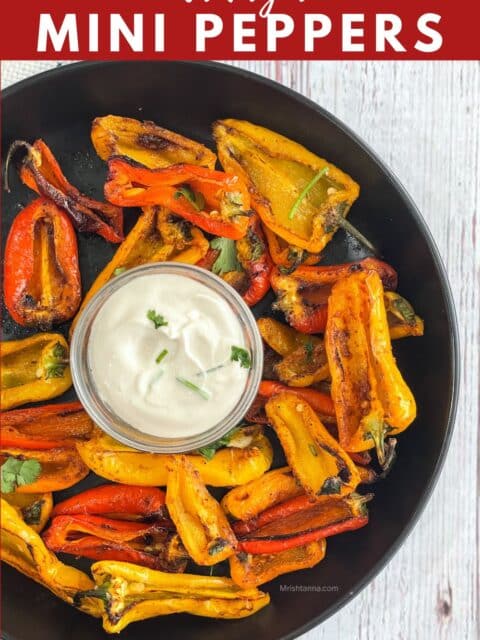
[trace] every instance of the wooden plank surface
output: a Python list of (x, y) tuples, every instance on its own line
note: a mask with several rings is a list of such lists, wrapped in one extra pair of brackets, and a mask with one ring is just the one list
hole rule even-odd
[[(478, 494), (480, 485), (479, 445), (480, 299), (480, 62), (238, 62), (234, 64), (274, 79), (308, 96), (336, 115), (368, 142), (395, 172), (417, 203), (433, 233), (448, 271), (457, 307), (462, 351), (461, 366), (461, 396), (455, 432), (443, 472), (432, 497), (413, 533), (383, 572), (351, 603), (322, 625), (303, 636), (303, 640), (445, 640), (475, 640), (480, 637), (480, 575)], [(2, 86), (56, 65), (52, 62), (2, 62)]]

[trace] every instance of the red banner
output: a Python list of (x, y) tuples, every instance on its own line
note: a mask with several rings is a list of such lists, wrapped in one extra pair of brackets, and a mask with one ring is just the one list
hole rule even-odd
[(302, 59), (321, 60), (344, 59), (480, 59), (480, 37), (473, 3), (463, 0), (419, 0), (415, 2), (295, 0), (144, 0), (136, 3), (124, 0), (100, 3), (89, 0), (44, 0), (40, 2), (25, 1), (4, 4), (0, 26), (1, 59), (86, 59), (90, 58), (109, 59)]

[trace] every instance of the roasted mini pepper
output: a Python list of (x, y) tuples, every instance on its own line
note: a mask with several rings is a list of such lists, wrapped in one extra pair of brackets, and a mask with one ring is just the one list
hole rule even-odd
[(250, 210), (250, 196), (244, 183), (235, 175), (186, 164), (181, 164), (159, 169), (149, 169), (125, 157), (115, 157), (108, 160), (109, 174), (104, 190), (106, 198), (112, 203), (122, 206), (137, 206), (162, 205), (208, 233), (233, 239), (239, 239), (245, 235), (249, 226)]
[(21, 517), (25, 523), (31, 527), (34, 531), (38, 533), (42, 531), (50, 518), (53, 506), (53, 500), (51, 491), (46, 493), (3, 493), (3, 498), (20, 513)]
[(330, 396), (322, 392), (312, 388), (291, 388), (275, 381), (263, 380), (260, 384), (258, 393), (262, 397), (267, 398), (271, 398), (278, 394), (287, 392), (295, 396), (299, 400), (304, 400), (317, 413), (321, 415), (334, 416), (335, 410), (333, 402)]
[(272, 131), (245, 121), (227, 119), (214, 123), (214, 135), (217, 145), (219, 158), (225, 170), (235, 173), (244, 179), (249, 186), (252, 197), (252, 206), (267, 227), (290, 244), (313, 253), (319, 253), (331, 239), (338, 227), (340, 218), (345, 218), (352, 204), (359, 195), (359, 186), (347, 175), (330, 163), (312, 153), (302, 146)]
[(328, 319), (325, 336), (325, 341), (332, 380), (331, 392), (335, 406), (340, 444), (347, 450), (361, 451), (375, 447), (380, 464), (386, 464), (385, 436), (397, 434), (407, 428), (417, 415), (414, 397), (402, 377), (393, 357), (384, 300), (383, 286), (377, 271), (359, 271), (339, 281), (333, 287), (328, 304)]
[(306, 335), (271, 318), (260, 318), (257, 322), (263, 340), (274, 350), (282, 356), (282, 360), (274, 365), (275, 374), (282, 382), (294, 387), (307, 387), (329, 377), (329, 369), (323, 340), (318, 337)]
[(283, 574), (312, 567), (319, 563), (325, 557), (326, 547), (325, 538), (315, 542), (270, 554), (252, 554), (243, 552), (231, 557), (229, 561), (231, 578), (238, 586), (245, 589), (257, 587)]
[[(17, 510), (1, 498), (1, 526), (2, 560), (16, 569), (47, 588), (60, 598), (71, 604), (77, 592), (91, 589), (94, 585), (87, 575), (75, 568), (64, 564), (58, 560), (56, 556), (46, 548), (40, 536), (31, 527), (26, 524)], [(86, 600), (79, 607), (95, 616), (95, 609), (90, 601)]]
[(304, 490), (293, 474), (289, 467), (282, 467), (267, 472), (260, 477), (240, 486), (234, 488), (224, 495), (221, 501), (222, 506), (227, 515), (237, 520), (250, 520), (266, 509), (276, 504), (300, 495), (304, 494)]
[(73, 330), (83, 309), (98, 290), (112, 278), (134, 267), (149, 263), (168, 261), (196, 264), (207, 252), (210, 245), (202, 232), (183, 219), (173, 214), (165, 208), (157, 206), (149, 206), (144, 208), (133, 228), (119, 247), (113, 257), (97, 277), (84, 297), (79, 311), (72, 324)]
[(86, 599), (97, 598), (101, 604), (103, 616), (103, 629), (109, 633), (118, 633), (132, 622), (174, 613), (187, 613), (206, 617), (230, 619), (241, 618), (254, 614), (269, 603), (269, 595), (256, 589), (241, 589), (231, 579), (222, 577), (184, 574), (171, 574), (153, 570), (122, 562), (105, 561), (95, 563), (91, 568), (96, 587), (77, 594), (76, 601), (79, 605)]
[[(116, 441), (97, 429), (88, 441), (77, 443), (77, 449), (86, 465), (98, 475), (112, 481), (127, 484), (134, 483), (145, 486), (163, 486), (167, 484), (169, 455), (138, 451)], [(198, 472), (206, 485), (221, 487), (240, 485), (260, 476), (269, 469), (273, 458), (273, 452), (269, 441), (262, 433), (258, 433), (246, 448), (230, 447), (219, 449), (210, 460), (199, 454), (189, 454), (187, 458)]]
[(41, 333), (24, 339), (0, 343), (1, 405), (2, 410), (7, 410), (23, 404), (51, 399), (64, 393), (72, 384), (68, 359), (69, 352), (67, 343), (61, 334)]
[(220, 505), (207, 490), (198, 473), (185, 456), (173, 456), (170, 465), (167, 483), (167, 489), (166, 502), (169, 514), (175, 524), (180, 537), (187, 551), (196, 564), (208, 566), (221, 562), (232, 555), (235, 551), (237, 542), (224, 513)]
[(185, 163), (208, 167), (214, 169), (216, 162), (216, 155), (205, 146), (193, 140), (163, 128), (150, 121), (141, 121), (130, 118), (112, 115), (95, 118), (92, 124), (91, 139), (97, 153), (103, 160), (107, 160), (111, 157), (120, 155), (125, 156), (140, 163), (149, 168), (159, 168), (181, 163)]
[(83, 514), (107, 516), (111, 518), (121, 518), (129, 520), (135, 520), (146, 521), (166, 519), (168, 514), (165, 505), (165, 494), (162, 490), (155, 487), (148, 487), (131, 485), (105, 484), (87, 490), (73, 496), (55, 505), (52, 516), (67, 515), (78, 515)]
[(68, 216), (52, 202), (40, 197), (31, 203), (17, 215), (10, 229), (5, 249), (4, 268), (4, 282), (5, 304), (12, 318), (19, 324), (26, 326), (36, 326), (47, 330), (53, 324), (63, 322), (71, 319), (79, 306), (81, 298), (81, 286), (76, 236)]
[(25, 409), (19, 409), (1, 413), (0, 436), (0, 447), (15, 447), (24, 449), (41, 450), (60, 448), (75, 448), (75, 442), (89, 437), (93, 429), (93, 423), (79, 402), (48, 405)]
[(277, 296), (276, 306), (283, 311), (289, 324), (300, 332), (309, 334), (324, 332), (327, 319), (327, 303), (333, 284), (351, 273), (368, 270), (374, 270), (379, 273), (386, 289), (395, 289), (397, 285), (397, 275), (394, 269), (385, 263), (373, 258), (367, 258), (360, 261), (336, 265), (310, 267), (306, 266), (299, 267), (289, 275), (282, 274), (278, 269), (273, 271), (271, 279), (272, 287)]
[(32, 189), (66, 211), (78, 231), (98, 234), (110, 242), (117, 243), (123, 241), (123, 213), (121, 209), (109, 203), (103, 203), (95, 200), (83, 194), (67, 180), (52, 152), (43, 140), (38, 140), (32, 145), (19, 140), (12, 143), (7, 158), (7, 171), (9, 160), (18, 148), (23, 148), (27, 151), (21, 165), (20, 176), (23, 182)]
[(360, 477), (354, 464), (347, 454), (325, 428), (312, 407), (304, 400), (300, 400), (298, 396), (290, 392), (281, 392), (270, 399), (265, 406), (267, 416), (279, 439), (290, 467), (293, 473), (308, 495), (314, 498), (323, 495), (344, 495), (352, 492), (360, 482)]
[(300, 496), (272, 507), (247, 523), (240, 521), (232, 525), (239, 538), (239, 550), (252, 554), (274, 554), (315, 542), (340, 533), (357, 529), (368, 524), (368, 514), (365, 504), (373, 495), (362, 496), (354, 493), (340, 499), (327, 496), (313, 503), (308, 496)]

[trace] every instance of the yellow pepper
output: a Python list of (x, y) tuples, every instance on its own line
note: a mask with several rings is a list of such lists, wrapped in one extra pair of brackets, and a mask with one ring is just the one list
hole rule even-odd
[(135, 225), (117, 250), (113, 257), (96, 278), (83, 300), (79, 310), (72, 323), (71, 332), (74, 328), (83, 309), (102, 286), (106, 284), (111, 278), (131, 268), (149, 263), (169, 261), (195, 264), (206, 255), (209, 248), (209, 243), (200, 229), (192, 226), (187, 222), (171, 214), (167, 209), (157, 206), (151, 206), (144, 208)]
[(67, 342), (61, 334), (47, 333), (39, 333), (28, 338), (0, 343), (1, 403), (2, 410), (7, 410), (27, 403), (47, 400), (62, 394), (71, 386), (72, 382), (68, 360), (69, 351)]
[(222, 561), (234, 553), (237, 541), (235, 536), (220, 505), (207, 490), (198, 473), (185, 456), (174, 456), (170, 464), (167, 483), (166, 502), (168, 512), (176, 527), (185, 548), (195, 563), (199, 565), (210, 566)]
[(259, 215), (264, 225), (288, 243), (312, 253), (319, 253), (331, 239), (339, 224), (339, 218), (345, 218), (351, 206), (359, 194), (359, 186), (346, 174), (332, 164), (309, 151), (301, 145), (277, 133), (246, 121), (227, 119), (214, 123), (214, 134), (217, 144), (219, 158), (225, 170), (233, 172), (243, 178), (249, 186), (252, 199), (252, 207)]
[(50, 517), (53, 507), (53, 500), (51, 491), (46, 493), (32, 493), (28, 494), (18, 493), (4, 493), (3, 498), (13, 507), (17, 510), (25, 523), (31, 527), (34, 531), (38, 533), (42, 531)]
[(386, 464), (385, 436), (400, 433), (413, 421), (416, 415), (415, 399), (400, 373), (393, 357), (384, 298), (383, 286), (378, 273), (371, 271), (354, 273), (334, 284), (328, 303), (328, 317), (325, 340), (332, 381), (331, 391), (336, 413), (340, 444), (348, 451), (361, 451), (376, 447), (380, 464)]
[(304, 490), (293, 475), (289, 467), (282, 467), (267, 472), (259, 478), (232, 489), (222, 498), (221, 505), (227, 514), (237, 520), (250, 520), (269, 507), (303, 494)]
[[(73, 567), (66, 565), (59, 561), (55, 555), (47, 549), (38, 533), (25, 523), (16, 508), (1, 498), (1, 526), (2, 560), (30, 578), (47, 588), (66, 602), (73, 604), (76, 592), (91, 589), (93, 584), (89, 577), (81, 571)], [(86, 599), (81, 608), (92, 615), (100, 615), (98, 607), (94, 600)]]
[(269, 595), (256, 589), (240, 589), (230, 578), (185, 574), (170, 574), (123, 562), (107, 561), (99, 561), (92, 566), (92, 574), (97, 588), (77, 594), (77, 602), (81, 603), (85, 599), (97, 598), (102, 605), (103, 629), (109, 633), (118, 633), (130, 623), (162, 615), (177, 613), (186, 613), (207, 617), (229, 619), (242, 618), (254, 614), (269, 603)]
[(328, 432), (310, 405), (292, 392), (282, 392), (270, 399), (265, 406), (267, 416), (279, 439), (292, 472), (310, 497), (315, 498), (324, 495), (336, 495), (341, 496), (351, 493), (360, 482), (359, 474), (353, 462), (348, 455)]
[[(85, 464), (98, 475), (114, 482), (147, 486), (166, 486), (170, 456), (163, 454), (145, 452), (136, 450), (118, 442), (97, 429), (89, 440), (77, 443), (77, 449)], [(254, 436), (250, 444), (244, 448), (228, 447), (218, 450), (210, 460), (205, 459), (202, 455), (188, 454), (187, 458), (200, 475), (204, 483), (211, 486), (224, 487), (240, 485), (260, 476), (271, 467), (273, 456), (272, 448), (268, 439), (260, 432)]]
[(290, 572), (313, 567), (325, 557), (326, 547), (326, 540), (322, 539), (319, 541), (271, 554), (254, 554), (242, 553), (231, 557), (229, 561), (232, 580), (240, 587), (246, 589), (257, 587), (279, 576)]
[(214, 169), (216, 162), (216, 155), (205, 146), (181, 135), (165, 129), (152, 122), (111, 115), (97, 118), (92, 122), (91, 139), (97, 153), (104, 161), (115, 155), (126, 156), (150, 168), (159, 168), (181, 163), (193, 164)]

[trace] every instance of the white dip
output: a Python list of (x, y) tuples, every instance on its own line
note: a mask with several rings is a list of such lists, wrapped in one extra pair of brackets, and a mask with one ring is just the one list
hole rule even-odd
[(227, 302), (218, 294), (206, 286), (187, 277), (170, 274), (154, 274), (143, 276), (129, 282), (112, 294), (104, 304), (93, 323), (88, 346), (88, 364), (100, 397), (119, 417), (138, 430), (161, 437), (180, 437), (196, 435), (209, 429), (226, 417), (238, 402), (244, 391), (249, 369), (232, 359), (232, 347), (246, 348), (239, 320)]

